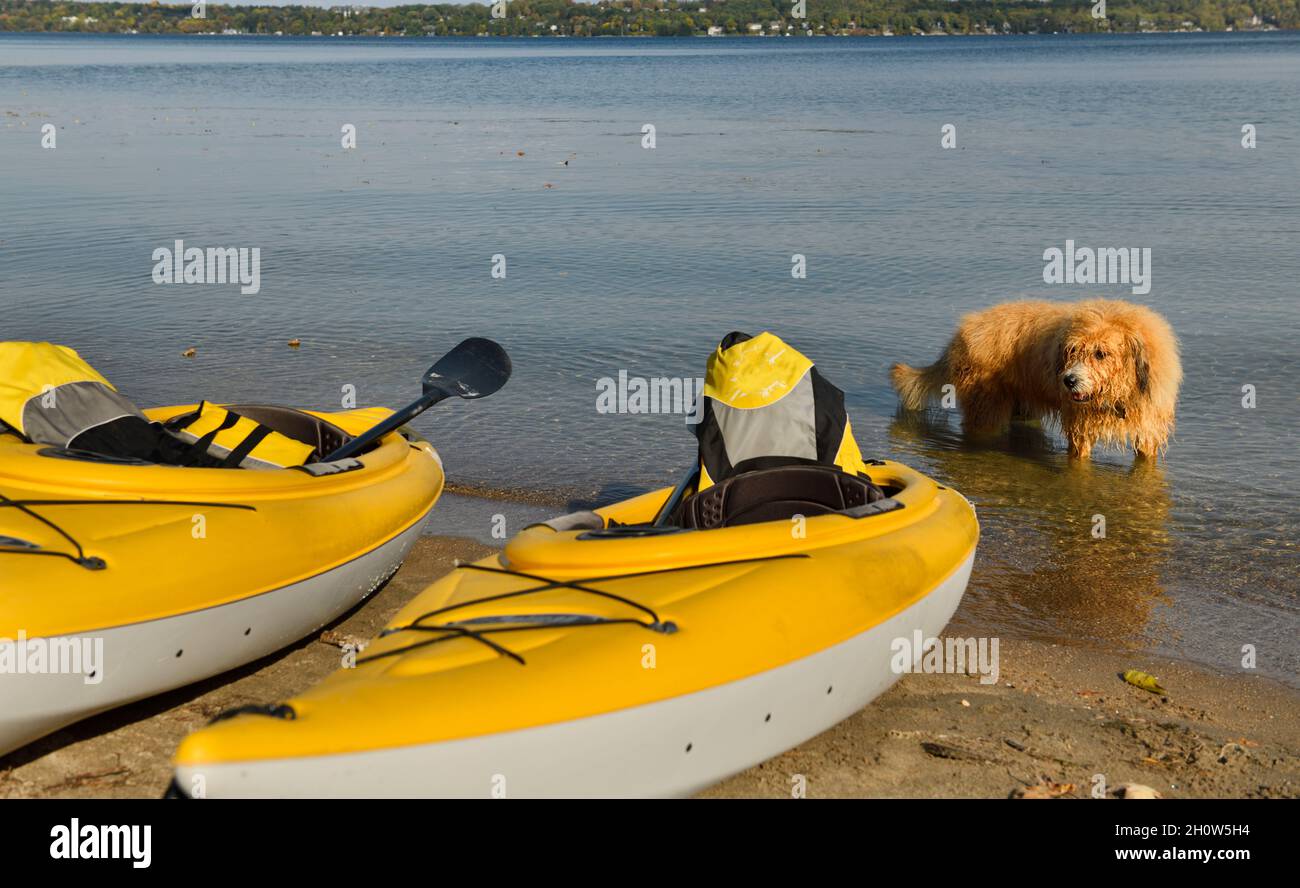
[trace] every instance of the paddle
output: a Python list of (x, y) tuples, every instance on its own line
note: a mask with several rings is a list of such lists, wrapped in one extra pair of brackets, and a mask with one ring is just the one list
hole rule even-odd
[(691, 468), (679, 482), (663, 505), (651, 525), (657, 527), (664, 526), (678, 506), (686, 489), (698, 480), (700, 469), (698, 465)]
[(442, 400), (454, 396), (469, 400), (488, 396), (500, 389), (510, 377), (512, 366), (508, 355), (500, 345), (489, 339), (474, 337), (463, 341), (437, 361), (422, 377), (422, 396), (361, 435), (354, 438), (323, 458), (324, 463), (353, 456)]

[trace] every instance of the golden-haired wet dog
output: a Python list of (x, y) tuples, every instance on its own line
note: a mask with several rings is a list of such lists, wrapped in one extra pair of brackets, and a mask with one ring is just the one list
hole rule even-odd
[(1088, 459), (1095, 444), (1131, 446), (1139, 457), (1154, 458), (1164, 451), (1174, 428), (1176, 400), (1182, 377), (1177, 340), (1166, 320), (1151, 309), (1123, 301), (1095, 299), (1074, 303), (1010, 302), (967, 315), (936, 363), (922, 369), (895, 363), (890, 374), (905, 409), (920, 410), (952, 384), (967, 434), (986, 436), (1006, 429), (1014, 415), (1058, 419), (1072, 458)]

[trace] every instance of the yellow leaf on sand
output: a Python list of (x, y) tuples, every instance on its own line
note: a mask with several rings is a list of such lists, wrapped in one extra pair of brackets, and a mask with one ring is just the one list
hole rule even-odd
[(1124, 681), (1134, 686), (1152, 693), (1159, 694), (1163, 694), (1167, 693), (1155, 677), (1142, 671), (1130, 669), (1124, 672), (1122, 677)]

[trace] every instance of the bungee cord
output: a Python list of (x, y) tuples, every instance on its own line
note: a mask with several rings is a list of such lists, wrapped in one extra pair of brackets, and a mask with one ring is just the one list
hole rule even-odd
[(139, 499), (13, 499), (0, 492), (0, 508), (13, 508), (54, 530), (74, 547), (76, 554), (43, 548), (30, 542), (0, 534), (0, 554), (19, 554), (61, 557), (89, 570), (103, 570), (108, 566), (103, 559), (96, 556), (87, 556), (81, 543), (59, 524), (36, 511), (31, 506), (46, 508), (55, 506), (102, 505), (157, 505), (214, 508), (223, 508), (256, 511), (256, 507), (250, 505), (212, 502)]
[[(526, 665), (526, 659), (486, 636), (494, 634), (560, 627), (571, 628), (625, 624), (634, 625), (663, 634), (672, 634), (679, 630), (675, 622), (662, 620), (653, 608), (621, 595), (589, 586), (594, 583), (765, 561), (811, 557), (806, 553), (780, 554), (569, 580), (559, 580), (508, 568), (474, 564), (457, 565), (458, 570), (473, 570), (535, 581), (540, 585), (447, 605), (421, 614), (406, 624), (385, 629), (379, 634), (381, 638), (404, 632), (442, 633), (435, 637), (357, 659), (358, 665), (461, 638), (474, 640), (522, 665)], [(453, 611), (490, 602), (536, 594), (557, 589), (569, 589), (614, 601), (641, 611), (649, 617), (649, 621), (630, 617), (612, 618), (589, 614), (563, 613), (492, 615), (428, 624), (424, 621)]]

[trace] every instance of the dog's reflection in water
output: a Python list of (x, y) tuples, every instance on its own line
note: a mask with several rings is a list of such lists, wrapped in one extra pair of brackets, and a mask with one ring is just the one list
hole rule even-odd
[(1169, 530), (1171, 503), (1163, 468), (1154, 462), (1138, 460), (1131, 466), (1069, 462), (1039, 424), (1014, 423), (1009, 438), (996, 447), (974, 447), (956, 430), (944, 411), (898, 414), (890, 427), (891, 449), (903, 462), (916, 455), (919, 467), (961, 491), (976, 507), (981, 525), (981, 543), (963, 613), (976, 622), (1008, 626), (1023, 633), (1120, 641), (1145, 634), (1156, 604), (1163, 598), (1162, 577), (1172, 546)]

